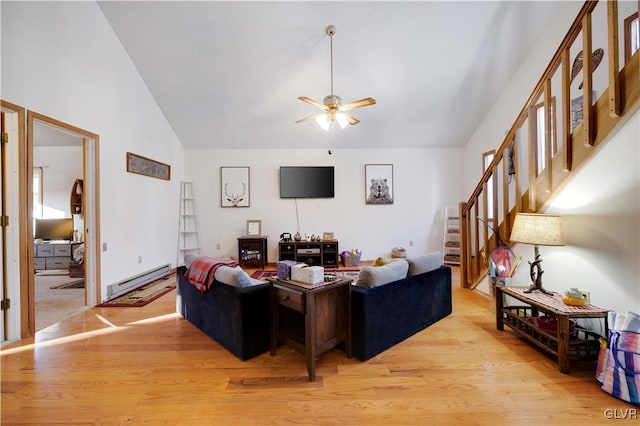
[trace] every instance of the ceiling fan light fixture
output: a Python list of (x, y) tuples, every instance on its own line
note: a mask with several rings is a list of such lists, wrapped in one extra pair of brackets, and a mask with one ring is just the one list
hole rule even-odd
[(304, 102), (323, 109), (325, 112), (321, 113), (298, 120), (296, 122), (302, 122), (314, 119), (323, 130), (329, 130), (332, 122), (336, 121), (341, 128), (345, 128), (348, 124), (353, 125), (357, 124), (361, 121), (350, 115), (345, 114), (341, 111), (347, 111), (376, 104), (376, 100), (370, 97), (347, 103), (343, 105), (340, 97), (334, 94), (333, 89), (333, 37), (335, 33), (335, 26), (329, 25), (326, 29), (326, 33), (330, 39), (330, 84), (331, 94), (325, 97), (322, 104), (314, 100), (304, 96), (299, 96), (298, 99)]
[(330, 121), (327, 115), (328, 114), (321, 114), (317, 116), (315, 120), (317, 123), (323, 130), (328, 131), (330, 127)]
[(342, 112), (337, 112), (335, 115), (335, 119), (341, 128), (345, 128), (349, 123), (348, 119), (345, 114), (341, 113)]

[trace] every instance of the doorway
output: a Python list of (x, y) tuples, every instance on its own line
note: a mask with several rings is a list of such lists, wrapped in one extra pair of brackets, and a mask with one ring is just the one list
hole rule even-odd
[(84, 242), (85, 307), (91, 307), (100, 302), (101, 294), (100, 288), (99, 213), (99, 139), (98, 135), (34, 112), (0, 99), (0, 108), (3, 113), (8, 143), (4, 144), (6, 162), (3, 166), (2, 175), (5, 191), (3, 205), (7, 209), (6, 218), (2, 218), (9, 224), (3, 230), (7, 248), (2, 250), (3, 279), (2, 288), (2, 334), (0, 338), (0, 344), (35, 335), (34, 259), (33, 192), (33, 164), (34, 127), (42, 125), (51, 126), (74, 136), (82, 142), (82, 154), (84, 189), (83, 199), (84, 207)]
[[(98, 135), (35, 112), (29, 111), (27, 115), (27, 134), (28, 168), (27, 183), (31, 188), (26, 210), (28, 224), (32, 227), (28, 243), (32, 245), (26, 265), (31, 272), (27, 302), (29, 330), (33, 333), (52, 321), (56, 322), (81, 310), (94, 306), (100, 300), (99, 265), (98, 189), (97, 169), (98, 149)], [(33, 229), (34, 219), (38, 215), (72, 219), (72, 233), (67, 240), (53, 245), (40, 235), (36, 235), (38, 228)], [(71, 286), (61, 286), (55, 275), (47, 272), (57, 270), (61, 278), (74, 281)], [(58, 310), (54, 314), (38, 311), (38, 306)], [(43, 280), (56, 282), (39, 283), (34, 271), (42, 273)], [(53, 303), (48, 303), (47, 295), (58, 294)], [(47, 185), (48, 178), (53, 178), (54, 184)], [(79, 274), (82, 279), (82, 287), (75, 286), (80, 280)], [(35, 321), (39, 314), (45, 321)], [(47, 196), (47, 187), (54, 190)], [(36, 180), (40, 181), (39, 188), (35, 188)], [(57, 265), (58, 261), (67, 262), (63, 265)], [(74, 300), (73, 293), (77, 295), (78, 300)]]
[[(83, 139), (56, 126), (37, 120), (33, 124), (33, 184), (34, 258), (35, 332), (41, 330), (86, 309), (86, 292), (84, 276), (84, 216), (82, 212), (82, 197), (84, 177), (83, 154)], [(72, 201), (78, 199), (77, 205)]]

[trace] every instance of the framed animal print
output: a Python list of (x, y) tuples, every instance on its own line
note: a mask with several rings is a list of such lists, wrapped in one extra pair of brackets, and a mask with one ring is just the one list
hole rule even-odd
[(394, 195), (393, 186), (393, 164), (365, 164), (365, 198), (366, 204), (393, 204)]
[(221, 207), (250, 207), (250, 182), (249, 167), (221, 167), (220, 169), (221, 182)]

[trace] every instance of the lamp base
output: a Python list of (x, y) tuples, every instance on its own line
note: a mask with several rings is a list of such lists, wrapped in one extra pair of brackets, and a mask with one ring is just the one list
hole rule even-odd
[(551, 295), (554, 293), (550, 291), (548, 291), (541, 286), (538, 287), (535, 283), (532, 283), (528, 289), (523, 291), (525, 293), (530, 293), (534, 291), (535, 290), (537, 290), (545, 294)]
[(534, 247), (534, 252), (535, 258), (533, 262), (529, 261), (530, 267), (530, 275), (532, 283), (528, 289), (523, 291), (526, 293), (530, 293), (537, 290), (545, 294), (553, 294), (553, 292), (548, 291), (543, 288), (542, 283), (542, 275), (544, 272), (542, 269), (541, 264), (542, 260), (540, 255), (538, 246), (536, 244)]

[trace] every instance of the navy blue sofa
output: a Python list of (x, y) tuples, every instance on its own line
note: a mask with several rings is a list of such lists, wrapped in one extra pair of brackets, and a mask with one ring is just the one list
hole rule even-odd
[(451, 267), (442, 266), (437, 269), (373, 288), (352, 286), (351, 305), (352, 331), (352, 356), (364, 362), (452, 313)]
[(177, 269), (177, 311), (185, 318), (222, 346), (239, 358), (245, 360), (252, 358), (269, 350), (269, 283), (260, 284), (247, 287), (237, 287), (216, 281), (206, 292), (202, 293), (184, 277), (187, 268), (182, 266)]

